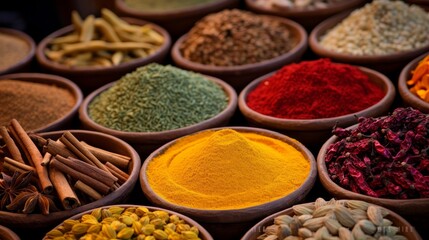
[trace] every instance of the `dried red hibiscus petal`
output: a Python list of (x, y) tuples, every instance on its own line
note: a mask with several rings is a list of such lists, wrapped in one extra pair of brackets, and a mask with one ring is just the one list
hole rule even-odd
[(345, 188), (355, 192), (375, 197), (391, 198), (396, 199), (429, 198), (429, 116), (413, 108), (398, 108), (390, 115), (379, 118), (370, 118), (360, 117), (356, 129), (345, 129), (334, 126), (333, 133), (339, 140), (328, 147), (325, 160), (329, 174), (334, 182)]

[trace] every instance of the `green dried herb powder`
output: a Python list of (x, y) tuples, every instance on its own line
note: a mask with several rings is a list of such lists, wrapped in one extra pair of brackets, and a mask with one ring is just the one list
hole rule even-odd
[(130, 8), (143, 11), (167, 11), (174, 10), (191, 7), (211, 2), (217, 1), (219, 0), (124, 0), (125, 4), (129, 6)]
[(90, 103), (88, 109), (90, 118), (99, 124), (112, 129), (130, 132), (149, 132), (170, 130), (188, 126), (208, 119), (218, 114), (226, 107), (228, 99), (224, 91), (220, 86), (201, 75), (176, 68), (172, 66), (164, 66), (154, 63), (134, 70), (135, 71), (124, 76), (110, 88), (99, 95)]

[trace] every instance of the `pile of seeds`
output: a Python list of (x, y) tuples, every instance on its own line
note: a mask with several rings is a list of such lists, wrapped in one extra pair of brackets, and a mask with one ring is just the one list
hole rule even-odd
[(255, 0), (254, 2), (258, 5), (265, 8), (272, 8), (287, 9), (291, 8), (314, 9), (326, 8), (331, 4), (344, 1), (345, 0)]
[(181, 9), (195, 6), (216, 1), (219, 1), (217, 0), (124, 0), (124, 3), (129, 7), (136, 10), (145, 11), (167, 11)]
[(221, 12), (209, 15), (198, 22), (190, 31), (180, 47), (183, 57), (191, 61), (206, 65), (223, 66), (233, 66), (256, 63), (274, 58), (290, 51), (297, 43), (296, 37), (292, 35), (288, 25), (275, 18), (261, 16), (245, 11), (235, 9), (233, 10), (225, 10)]
[(193, 240), (201, 240), (199, 237), (199, 229), (195, 226), (191, 226), (177, 216), (161, 210), (150, 211), (146, 207), (140, 206), (123, 208), (119, 206), (114, 206), (107, 208), (100, 208), (93, 210), (90, 214), (86, 214), (77, 220), (73, 220), (69, 219), (64, 221), (60, 226), (47, 233), (45, 237), (47, 240), (52, 239), (117, 239), (158, 240), (174, 239)]
[(380, 55), (389, 54), (416, 49), (429, 44), (429, 14), (425, 12), (422, 8), (416, 5), (409, 6), (401, 1), (375, 0), (364, 7), (355, 11), (335, 27), (322, 37), (320, 43), (323, 47), (336, 52), (357, 55)]
[(295, 215), (293, 217), (288, 215), (281, 215), (274, 218), (274, 224), (264, 228), (264, 233), (257, 238), (259, 240), (274, 240), (323, 239), (372, 239), (387, 240), (391, 239), (400, 240), (406, 240), (407, 238), (399, 234), (400, 230), (399, 226), (393, 226), (393, 222), (388, 219), (388, 211), (381, 207), (357, 200), (337, 200), (332, 199), (327, 202), (323, 198), (319, 198), (312, 204), (294, 205), (293, 210)]
[(0, 33), (0, 71), (3, 71), (16, 64), (25, 58), (30, 51), (30, 46), (25, 41), (20, 38), (9, 35), (8, 34)]

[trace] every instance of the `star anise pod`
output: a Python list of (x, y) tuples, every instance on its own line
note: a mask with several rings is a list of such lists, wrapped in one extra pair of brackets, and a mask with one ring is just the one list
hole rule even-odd
[(37, 208), (40, 209), (41, 213), (45, 215), (48, 215), (50, 211), (59, 211), (51, 197), (40, 192), (38, 190), (34, 185), (28, 185), (30, 186), (23, 191), (8, 205), (6, 207), (8, 210), (21, 212), (26, 214), (34, 212)]
[(9, 204), (14, 200), (17, 195), (28, 187), (30, 181), (33, 174), (33, 171), (23, 172), (22, 174), (18, 172), (14, 172), (13, 176), (11, 177), (3, 172), (1, 173), (2, 179), (0, 179), (0, 209), (2, 210)]

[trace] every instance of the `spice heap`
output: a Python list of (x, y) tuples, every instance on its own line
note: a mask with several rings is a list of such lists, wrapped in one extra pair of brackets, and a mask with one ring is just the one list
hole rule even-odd
[(164, 37), (159, 33), (149, 24), (142, 26), (129, 24), (121, 19), (108, 9), (101, 9), (102, 18), (96, 18), (92, 15), (88, 15), (83, 21), (75, 10), (72, 14), (72, 22), (75, 30), (67, 35), (55, 38), (49, 43), (48, 47), (45, 51), (46, 56), (51, 60), (64, 65), (76, 67), (90, 66), (99, 67), (108, 67), (131, 61), (138, 58), (145, 58), (155, 53), (165, 41)]
[(354, 11), (349, 16), (323, 36), (320, 43), (323, 47), (337, 52), (355, 55), (382, 55), (389, 54), (416, 49), (429, 44), (429, 15), (420, 7), (416, 5), (409, 6), (401, 1), (379, 0), (375, 0), (371, 3), (367, 3), (364, 7)]
[(259, 6), (267, 8), (290, 9), (315, 9), (326, 8), (331, 4), (339, 2), (344, 2), (344, 0), (255, 0), (254, 3)]
[(351, 191), (374, 197), (398, 199), (429, 198), (429, 162), (428, 158), (429, 140), (427, 128), (429, 121), (429, 116), (411, 108), (398, 108), (390, 115), (377, 119), (360, 117), (358, 126), (352, 130), (336, 128), (332, 132), (338, 137), (338, 141), (328, 147), (325, 160), (329, 175), (334, 182)]
[(68, 113), (73, 107), (76, 101), (71, 92), (65, 89), (52, 85), (14, 80), (0, 80), (0, 126), (6, 125), (13, 119), (18, 119), (25, 129), (32, 130), (45, 126), (59, 119)]
[(424, 58), (424, 59), (420, 61), (416, 68), (412, 71), (412, 77), (411, 79), (407, 81), (407, 85), (411, 86), (410, 87), (410, 91), (418, 96), (422, 99), (427, 102), (429, 102), (429, 96), (428, 92), (429, 88), (429, 55)]
[(298, 205), (293, 206), (293, 216), (287, 215), (280, 215), (274, 218), (274, 224), (263, 228), (265, 232), (256, 239), (261, 240), (274, 240), (278, 239), (286, 240), (309, 239), (374, 239), (383, 240), (387, 239), (406, 240), (405, 236), (398, 234), (401, 229), (393, 224), (388, 218), (389, 211), (383, 208), (363, 201), (353, 200), (338, 200), (332, 199), (327, 202), (323, 198), (318, 198), (315, 203)]
[(180, 10), (182, 9), (196, 6), (211, 2), (220, 1), (218, 0), (124, 0), (124, 2), (129, 8), (134, 9), (141, 11), (161, 11), (159, 12), (166, 11)]
[(170, 130), (185, 127), (209, 119), (224, 110), (227, 105), (228, 99), (222, 88), (214, 82), (199, 74), (182, 70), (172, 66), (164, 66), (153, 63), (137, 69), (137, 70), (124, 76), (110, 88), (103, 92), (90, 103), (88, 109), (90, 118), (99, 124), (112, 129), (131, 132), (150, 132)]
[(46, 240), (59, 238), (63, 239), (123, 239), (152, 240), (165, 240), (169, 239), (186, 240), (201, 240), (199, 230), (196, 226), (191, 226), (178, 216), (161, 210), (156, 210), (152, 211), (142, 206), (128, 207), (113, 206), (108, 208), (99, 208), (94, 210), (89, 214), (84, 214), (80, 219), (74, 220), (70, 219), (66, 220), (58, 227), (52, 230), (46, 234)]
[(121, 155), (97, 148), (80, 141), (71, 132), (65, 132), (58, 140), (46, 139), (34, 134), (28, 135), (17, 120), (13, 119), (8, 127), (4, 126), (0, 127), (0, 134), (5, 144), (0, 150), (1, 169), (0, 190), (0, 210), (4, 210), (28, 214), (39, 212), (46, 215), (51, 211), (58, 211), (58, 200), (63, 210), (69, 210), (102, 198), (104, 195), (108, 194), (116, 189), (130, 177), (123, 170), (128, 168), (130, 157)]
[(297, 43), (297, 38), (293, 36), (287, 24), (276, 18), (272, 18), (258, 15), (242, 10), (235, 9), (233, 10), (225, 10), (205, 17), (196, 23), (180, 46), (180, 50), (183, 57), (191, 61), (207, 65), (222, 66), (235, 66), (256, 63), (274, 58), (290, 51)]
[(214, 131), (205, 131), (181, 138), (162, 153), (150, 161), (146, 173), (150, 187), (161, 197), (169, 202), (183, 206), (200, 209), (239, 209), (263, 204), (283, 197), (299, 188), (306, 179), (310, 171), (309, 161), (304, 157), (302, 153), (292, 146), (282, 141), (261, 134), (249, 132), (239, 132), (229, 129)]
[(5, 33), (0, 33), (0, 72), (6, 70), (11, 67), (23, 60), (30, 52), (30, 48), (29, 44), (22, 39)]
[(335, 117), (358, 112), (373, 105), (382, 99), (385, 94), (376, 84), (372, 82), (366, 74), (361, 71), (358, 67), (345, 64), (332, 63), (329, 59), (322, 59), (313, 61), (306, 61), (296, 64), (287, 65), (273, 75), (264, 80), (252, 91), (248, 95), (246, 101), (248, 106), (252, 109), (262, 114), (278, 118), (293, 119), (314, 119)]

